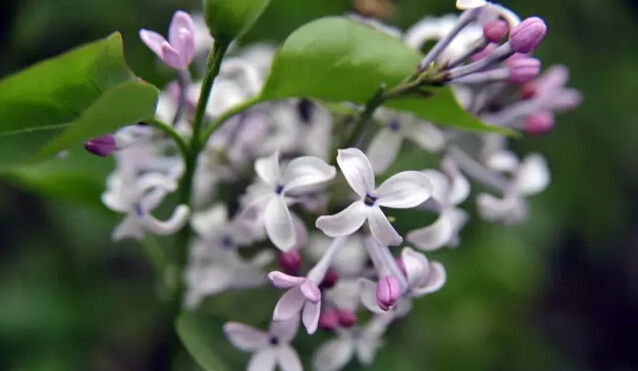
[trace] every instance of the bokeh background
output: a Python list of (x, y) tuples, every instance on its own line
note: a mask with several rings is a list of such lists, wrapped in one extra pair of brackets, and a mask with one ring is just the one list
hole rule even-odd
[[(549, 34), (537, 53), (545, 65), (564, 63), (572, 69), (571, 85), (583, 91), (585, 99), (580, 109), (559, 117), (555, 131), (546, 137), (521, 139), (512, 145), (520, 154), (535, 150), (546, 155), (554, 177), (550, 189), (531, 200), (532, 219), (526, 225), (504, 228), (474, 219), (462, 234), (462, 248), (435, 254), (448, 267), (448, 283), (442, 291), (419, 302), (413, 314), (393, 326), (372, 370), (412, 371), (638, 370), (638, 98), (638, 2), (627, 0), (512, 0), (503, 2), (523, 16), (540, 14), (549, 24)], [(39, 166), (0, 179), (0, 370), (48, 371), (93, 370), (170, 370), (170, 321), (157, 298), (156, 281), (140, 247), (131, 243), (111, 243), (110, 232), (119, 218), (98, 203), (112, 161), (84, 155), (80, 149), (71, 164)], [(128, 62), (137, 74), (161, 86), (170, 79), (136, 36), (141, 27), (164, 31), (175, 9), (198, 10), (199, 0), (7, 0), (0, 2), (0, 77), (118, 29), (124, 35)], [(442, 15), (454, 11), (454, 0), (297, 0), (273, 0), (267, 12), (244, 41), (267, 40), (277, 42), (301, 24), (316, 17), (356, 10), (381, 16), (388, 22), (405, 28), (427, 14)], [(230, 294), (208, 304), (209, 309), (232, 319), (263, 321), (270, 313), (275, 297), (254, 299), (247, 306), (240, 295)], [(318, 341), (302, 336), (299, 342), (300, 353), (307, 355)], [(240, 370), (247, 357), (230, 352), (232, 370)], [(186, 361), (173, 366), (174, 370), (194, 369)]]

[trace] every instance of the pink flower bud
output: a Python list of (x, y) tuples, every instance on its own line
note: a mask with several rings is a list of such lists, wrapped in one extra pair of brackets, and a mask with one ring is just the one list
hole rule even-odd
[(381, 278), (377, 284), (377, 302), (380, 308), (387, 311), (397, 302), (400, 296), (400, 289), (398, 280), (393, 276), (387, 276), (382, 278)]
[(333, 288), (339, 280), (339, 276), (337, 272), (333, 269), (329, 269), (326, 273), (323, 280), (320, 285), (321, 288), (328, 289)]
[(471, 56), (471, 61), (474, 62), (481, 60), (485, 58), (491, 54), (496, 49), (496, 45), (494, 44), (488, 44), (483, 50)]
[(542, 111), (531, 114), (526, 120), (524, 130), (527, 134), (536, 135), (540, 135), (545, 134), (553, 128), (554, 124), (554, 115), (550, 112), (545, 111)]
[(338, 314), (339, 322), (340, 325), (346, 328), (349, 328), (355, 325), (357, 321), (357, 317), (355, 313), (351, 310), (341, 309), (342, 310), (338, 310)]
[(541, 19), (537, 17), (531, 17), (526, 19), (512, 29), (510, 33), (509, 42), (513, 50), (518, 53), (527, 54), (533, 51), (543, 39), (546, 33), (547, 29), (545, 22)]
[(483, 34), (486, 39), (491, 42), (496, 43), (500, 43), (505, 37), (509, 31), (509, 27), (506, 21), (500, 20), (496, 20), (483, 25)]
[(530, 81), (534, 79), (540, 74), (541, 64), (538, 59), (529, 57), (523, 57), (521, 58), (514, 58), (509, 60), (505, 63), (509, 71), (509, 77), (508, 81), (513, 84), (522, 84)]
[(284, 272), (290, 275), (297, 276), (301, 268), (301, 257), (300, 253), (296, 250), (291, 250), (287, 252), (280, 252), (278, 262)]
[(524, 83), (521, 87), (520, 93), (521, 99), (526, 100), (532, 99), (533, 98), (537, 95), (538, 91), (536, 84), (532, 82)]
[(85, 149), (90, 153), (98, 156), (103, 157), (110, 155), (116, 148), (116, 144), (114, 136), (112, 134), (108, 134), (103, 136), (92, 139), (84, 143)]
[(332, 331), (336, 330), (339, 326), (340, 319), (339, 312), (333, 309), (326, 310), (322, 310), (319, 319), (318, 325), (322, 330), (327, 331)]

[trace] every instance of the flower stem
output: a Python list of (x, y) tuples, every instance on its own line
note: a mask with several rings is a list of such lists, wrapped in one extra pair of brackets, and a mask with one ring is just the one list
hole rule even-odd
[(189, 152), (188, 145), (182, 136), (171, 126), (155, 118), (151, 118), (143, 121), (144, 123), (156, 128), (162, 131), (170, 136), (175, 142), (179, 150), (184, 158), (186, 158)]
[(366, 104), (362, 112), (358, 116), (357, 120), (355, 122), (355, 126), (351, 134), (344, 144), (342, 148), (347, 148), (355, 146), (359, 141), (359, 139), (364, 132), (375, 111), (383, 104), (386, 98), (385, 95), (385, 86), (381, 86), (370, 100)]

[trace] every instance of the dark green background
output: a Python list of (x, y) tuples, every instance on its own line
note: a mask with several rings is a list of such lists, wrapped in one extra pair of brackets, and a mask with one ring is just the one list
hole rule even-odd
[[(435, 254), (447, 266), (449, 282), (441, 292), (418, 302), (415, 312), (390, 329), (387, 346), (380, 354), (373, 370), (455, 370), (638, 370), (635, 334), (638, 329), (638, 203), (637, 130), (638, 116), (638, 3), (626, 0), (519, 0), (504, 3), (523, 16), (540, 14), (549, 24), (549, 34), (537, 53), (545, 65), (565, 62), (572, 70), (571, 85), (583, 91), (584, 103), (576, 112), (560, 116), (553, 134), (540, 138), (525, 138), (512, 145), (520, 152), (538, 151), (546, 155), (554, 178), (549, 190), (531, 201), (532, 221), (519, 227), (503, 228), (474, 220), (463, 232), (461, 249)], [(139, 247), (131, 243), (110, 243), (109, 236), (117, 217), (97, 203), (112, 161), (89, 157), (80, 150), (72, 151), (73, 162), (46, 164), (3, 179), (0, 190), (0, 370), (168, 370), (168, 323), (156, 293), (152, 272)], [(172, 77), (157, 67), (154, 57), (137, 38), (137, 30), (143, 27), (165, 32), (174, 9), (198, 10), (199, 1), (149, 0), (7, 0), (0, 3), (0, 76), (116, 30), (123, 32), (128, 62), (137, 74), (159, 85)], [(275, 0), (246, 40), (280, 40), (305, 21), (327, 14), (339, 14), (353, 8), (349, 0)], [(273, 289), (246, 304), (246, 296), (230, 294), (208, 305), (228, 318), (263, 322), (269, 314), (277, 294)], [(388, 22), (406, 27), (428, 14), (443, 14), (454, 11), (454, 0), (397, 0), (395, 15)], [(318, 340), (300, 336), (300, 352), (307, 355)], [(233, 364), (247, 361), (231, 353)]]

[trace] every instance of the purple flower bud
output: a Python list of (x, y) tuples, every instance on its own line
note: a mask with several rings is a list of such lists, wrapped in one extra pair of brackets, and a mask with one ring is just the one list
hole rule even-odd
[(291, 250), (287, 252), (280, 252), (278, 262), (284, 272), (290, 275), (297, 276), (301, 268), (301, 257), (300, 253), (296, 250)]
[(156, 32), (142, 29), (139, 33), (141, 39), (161, 60), (171, 67), (177, 70), (186, 70), (194, 58), (195, 52), (195, 28), (193, 19), (186, 13), (178, 10), (175, 14), (169, 27), (169, 36), (167, 40), (161, 35)]
[(337, 272), (333, 269), (329, 269), (326, 273), (323, 280), (320, 285), (321, 288), (328, 289), (333, 288), (339, 280), (339, 276)]
[(540, 135), (545, 134), (553, 128), (554, 124), (554, 116), (551, 112), (545, 111), (542, 111), (531, 114), (526, 120), (524, 130), (527, 134), (536, 135)]
[(538, 59), (530, 57), (509, 58), (505, 63), (509, 71), (509, 77), (508, 81), (513, 84), (523, 84), (534, 79), (540, 74), (541, 64)]
[(491, 42), (496, 43), (500, 43), (505, 37), (509, 31), (509, 27), (506, 21), (500, 20), (496, 20), (483, 25), (483, 34), (486, 39)]
[(527, 54), (533, 51), (543, 39), (546, 33), (547, 29), (545, 22), (541, 19), (537, 17), (530, 17), (523, 21), (511, 30), (509, 40), (512, 50), (518, 53)]
[(386, 311), (390, 309), (398, 300), (400, 296), (400, 289), (398, 280), (393, 276), (388, 276), (381, 278), (377, 284), (377, 302), (380, 308)]
[(533, 82), (529, 82), (527, 83), (526, 83), (521, 86), (520, 95), (522, 100), (528, 100), (534, 98), (538, 93), (538, 89), (537, 85)]
[(353, 311), (345, 309), (340, 309), (342, 310), (338, 310), (339, 325), (340, 325), (346, 328), (349, 328), (355, 325), (357, 321), (357, 317), (355, 313)]
[(332, 309), (327, 310), (322, 310), (319, 319), (318, 325), (322, 330), (327, 331), (333, 331), (339, 327), (340, 321), (339, 311)]
[(84, 143), (85, 149), (90, 153), (101, 157), (105, 157), (111, 154), (116, 148), (116, 144), (114, 136), (112, 134), (108, 134), (103, 136), (92, 139)]

